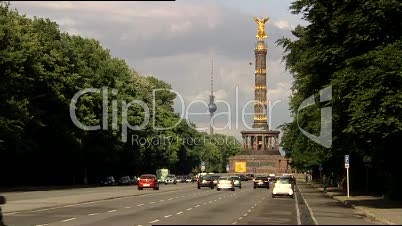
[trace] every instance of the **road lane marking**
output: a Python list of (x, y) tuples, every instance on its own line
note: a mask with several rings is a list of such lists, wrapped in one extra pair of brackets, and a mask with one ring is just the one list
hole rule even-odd
[(141, 206), (144, 205), (143, 202), (142, 204), (138, 204), (137, 206)]
[(153, 204), (156, 203), (152, 201), (148, 203)]
[(208, 203), (203, 203), (205, 205)]
[(310, 213), (310, 215), (315, 225), (318, 225), (318, 223), (315, 217), (311, 208), (306, 200), (303, 195), (300, 189), (300, 187), (299, 189), (297, 185), (297, 187), (298, 189), (302, 198), (304, 201)]
[(159, 222), (159, 220), (157, 219), (155, 220), (150, 222), (148, 222), (152, 224), (153, 223)]
[(238, 219), (240, 220), (244, 218), (240, 217)]
[(175, 214), (179, 215), (183, 213), (183, 212), (184, 211), (181, 211)]
[(175, 198), (179, 198), (177, 195)]
[(182, 196), (180, 197), (184, 197), (186, 196)]
[(295, 205), (296, 211), (297, 221), (297, 225), (301, 225), (300, 212), (298, 203), (297, 198), (297, 193), (294, 193)]
[(116, 212), (118, 210), (108, 210), (110, 211), (106, 211), (109, 213)]
[(188, 210), (192, 210), (192, 208), (188, 208), (187, 210), (190, 211)]
[(253, 210), (249, 209), (248, 212), (251, 212)]
[(210, 201), (207, 203), (212, 203), (212, 201)]
[(197, 208), (201, 205), (196, 205), (195, 208)]
[(222, 198), (223, 197), (218, 198), (221, 200)]
[(173, 200), (175, 198), (170, 198), (167, 200)]
[(242, 215), (245, 217), (248, 216), (247, 212), (246, 214)]
[(98, 213), (90, 213), (92, 214), (88, 214), (88, 216), (92, 216), (100, 214)]
[(39, 225), (34, 225), (37, 226), (45, 226), (49, 224), (41, 224)]
[(163, 217), (168, 218), (172, 216), (173, 215), (167, 215)]
[(77, 219), (75, 218), (70, 218), (68, 219), (63, 220), (60, 222), (66, 222), (71, 221)]
[(166, 200), (160, 200), (160, 202), (164, 202)]
[(235, 222), (232, 223), (232, 225), (237, 224), (236, 220)]

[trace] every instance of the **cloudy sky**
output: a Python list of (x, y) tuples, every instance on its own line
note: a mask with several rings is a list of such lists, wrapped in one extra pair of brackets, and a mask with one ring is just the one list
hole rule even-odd
[[(256, 41), (257, 25), (253, 20), (253, 16), (271, 18), (265, 26), (268, 37), (267, 75), (268, 99), (274, 105), (269, 116), (271, 129), (291, 120), (288, 108), (288, 99), (293, 78), (286, 70), (282, 61), (283, 49), (275, 44), (276, 40), (282, 37), (293, 38), (290, 30), (299, 24), (305, 24), (298, 15), (292, 15), (289, 10), (291, 0), (224, 0), (204, 1), (179, 0), (175, 2), (38, 2), (12, 2), (11, 5), (21, 13), (31, 17), (35, 16), (49, 18), (59, 24), (62, 31), (99, 40), (104, 47), (110, 49), (112, 55), (123, 59), (140, 74), (151, 75), (168, 82), (183, 98), (188, 112), (206, 112), (205, 106), (201, 103), (189, 104), (196, 100), (208, 102), (210, 83), (211, 59), (214, 63), (214, 92), (217, 101), (224, 101), (228, 103), (219, 103), (215, 122), (218, 132), (239, 137), (242, 129), (252, 125), (252, 115), (245, 116), (245, 123), (242, 122), (242, 109), (248, 101), (252, 100), (254, 95), (254, 64), (250, 66), (249, 62), (254, 62), (254, 45)], [(209, 115), (188, 115), (190, 121), (195, 122), (199, 128), (207, 127)], [(179, 113), (183, 112), (178, 97), (174, 108)], [(252, 105), (246, 108), (246, 112), (252, 112)]]

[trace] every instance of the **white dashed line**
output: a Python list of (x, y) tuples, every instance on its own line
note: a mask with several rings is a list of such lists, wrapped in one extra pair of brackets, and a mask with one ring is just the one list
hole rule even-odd
[(240, 217), (238, 219), (240, 220), (244, 218)]
[(208, 203), (203, 203), (205, 205)]
[(123, 208), (127, 209), (130, 209), (132, 207), (129, 206), (127, 206)]
[(196, 205), (195, 208), (197, 208), (201, 205)]
[(63, 220), (60, 222), (66, 222), (71, 221), (77, 219), (75, 218), (70, 218), (68, 219)]
[(192, 208), (188, 208), (187, 211), (192, 210)]
[(175, 214), (179, 215), (183, 213), (183, 212), (184, 211), (181, 211)]
[(237, 222), (233, 222), (232, 225), (237, 224)]
[(118, 210), (109, 210), (111, 211), (106, 211), (109, 213), (116, 212)]
[(242, 215), (245, 217), (248, 216), (247, 212), (246, 214)]
[(177, 195), (175, 198), (179, 198)]
[(170, 198), (167, 200), (173, 200), (175, 198)]
[(92, 216), (100, 214), (98, 213), (90, 213), (92, 214), (88, 214), (88, 216)]
[(248, 212), (251, 212), (253, 210), (249, 209)]
[(315, 225), (318, 225), (318, 223), (315, 217), (311, 208), (306, 200), (303, 195), (301, 190), (299, 189), (301, 188), (298, 188), (300, 192), (300, 194), (306, 205), (310, 213), (310, 215)]
[(35, 225), (38, 226), (45, 226), (49, 224), (41, 224), (39, 225)]
[(168, 218), (172, 216), (173, 215), (167, 215), (163, 217)]
[(164, 202), (166, 200), (160, 200), (160, 202)]
[(156, 202), (151, 201), (153, 202), (149, 202), (150, 204), (154, 204)]
[(181, 196), (182, 198), (186, 196)]
[(217, 200), (214, 200), (215, 203)]
[(297, 196), (296, 194), (298, 193), (294, 193), (295, 197), (294, 196), (295, 202), (296, 213), (297, 219), (297, 225), (301, 225), (300, 212), (299, 206), (298, 205)]
[(159, 222), (159, 220), (157, 219), (155, 220), (150, 222), (148, 222), (152, 224), (153, 223)]
[(207, 203), (212, 203), (212, 201), (210, 201)]
[(143, 202), (142, 204), (138, 204), (137, 206), (141, 206), (144, 205)]
[(221, 200), (222, 198), (223, 197), (218, 198)]

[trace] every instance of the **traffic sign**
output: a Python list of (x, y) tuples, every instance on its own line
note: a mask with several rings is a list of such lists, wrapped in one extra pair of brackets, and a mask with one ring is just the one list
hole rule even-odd
[(345, 155), (345, 168), (349, 168), (349, 165), (350, 159), (349, 155)]
[(205, 165), (202, 165), (201, 167), (201, 171), (204, 172), (205, 170)]

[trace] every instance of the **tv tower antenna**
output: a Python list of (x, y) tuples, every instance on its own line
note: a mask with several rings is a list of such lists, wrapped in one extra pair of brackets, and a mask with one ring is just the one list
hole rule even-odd
[(211, 60), (211, 72), (210, 83), (211, 83), (209, 100), (208, 109), (209, 113), (210, 111), (210, 133), (212, 136), (213, 132), (213, 115), (215, 111), (216, 113), (217, 107), (215, 103), (215, 97), (213, 93), (213, 60)]

